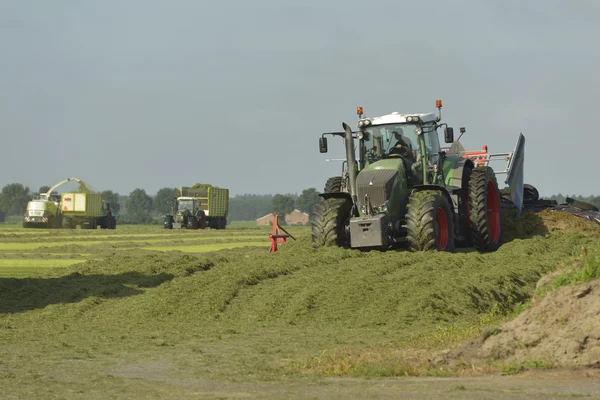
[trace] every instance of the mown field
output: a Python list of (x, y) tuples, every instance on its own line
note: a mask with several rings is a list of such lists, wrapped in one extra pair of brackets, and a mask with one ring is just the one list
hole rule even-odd
[[(0, 231), (0, 398), (289, 398), (381, 398), (401, 395), (411, 398), (482, 398), (521, 398), (530, 394), (535, 398), (592, 397), (592, 386), (522, 385), (513, 381), (509, 389), (497, 381), (472, 380), (463, 377), (502, 370), (501, 360), (485, 369), (440, 367), (427, 362), (428, 355), (478, 336), (483, 329), (496, 326), (525, 308), (541, 276), (581, 256), (582, 245), (589, 254), (600, 255), (600, 228), (581, 220), (530, 215), (517, 221), (507, 220), (505, 243), (496, 253), (480, 254), (468, 248), (454, 254), (362, 251), (333, 248), (311, 250), (309, 229), (300, 226), (290, 230), (299, 239), (282, 245), (277, 253), (269, 253), (268, 228), (230, 227), (224, 231), (165, 231), (158, 227), (118, 227), (116, 231), (25, 230), (9, 225)], [(414, 381), (406, 376), (444, 377), (444, 380)]]
[[(116, 230), (68, 230), (24, 229), (16, 224), (0, 224), (0, 277), (24, 277), (43, 272), (49, 269), (69, 266), (89, 260), (102, 258), (120, 252), (128, 252), (135, 251), (137, 255), (144, 252), (161, 251), (176, 251), (193, 254), (244, 247), (260, 247), (269, 249), (270, 243), (268, 236), (271, 228), (262, 228), (243, 222), (236, 222), (229, 229), (221, 231), (208, 229), (204, 231), (166, 230), (159, 226), (141, 226), (129, 225), (121, 226)], [(306, 231), (306, 227), (291, 227), (292, 231)]]

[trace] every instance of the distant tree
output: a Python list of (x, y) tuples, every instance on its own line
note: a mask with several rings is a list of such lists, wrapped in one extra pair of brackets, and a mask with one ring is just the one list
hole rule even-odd
[(118, 215), (121, 208), (121, 205), (119, 201), (120, 194), (116, 193), (111, 190), (105, 190), (101, 192), (101, 193), (103, 197), (109, 204), (112, 214), (113, 215)]
[(50, 186), (44, 185), (39, 188), (39, 194), (46, 193), (47, 193), (50, 188)]
[(176, 188), (166, 188), (166, 187), (158, 190), (157, 194), (154, 196), (152, 204), (152, 210), (154, 214), (161, 215), (167, 214), (171, 211), (172, 203), (173, 199), (178, 196), (179, 190)]
[(131, 192), (127, 200), (126, 207), (129, 215), (133, 223), (142, 224), (150, 223), (153, 220), (150, 214), (152, 209), (152, 198), (148, 195), (144, 189), (138, 188)]
[(119, 195), (118, 201), (120, 210), (120, 215), (128, 215), (127, 204), (128, 196), (126, 195)]
[(0, 210), (4, 211), (8, 217), (8, 215), (23, 215), (27, 204), (31, 200), (31, 196), (29, 188), (18, 183), (4, 185), (0, 194)]
[(309, 188), (304, 190), (301, 194), (296, 200), (296, 206), (299, 210), (307, 213), (312, 217), (312, 210), (314, 205), (320, 200), (319, 193), (316, 188)]
[(272, 210), (272, 203), (273, 195), (243, 194), (230, 198), (229, 205), (229, 214), (228, 219), (231, 221), (248, 221), (255, 220), (271, 212)]
[(272, 212), (282, 216), (290, 213), (294, 210), (295, 204), (294, 198), (288, 195), (276, 194), (272, 200)]

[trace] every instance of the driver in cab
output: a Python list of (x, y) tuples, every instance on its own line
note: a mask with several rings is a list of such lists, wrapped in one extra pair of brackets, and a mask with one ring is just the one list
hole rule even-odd
[(415, 153), (412, 149), (412, 146), (410, 140), (404, 136), (404, 131), (400, 128), (396, 129), (398, 130), (392, 132), (394, 139), (396, 142), (393, 147), (390, 148), (389, 153), (392, 154), (398, 154), (404, 157), (413, 162), (416, 162), (417, 158)]

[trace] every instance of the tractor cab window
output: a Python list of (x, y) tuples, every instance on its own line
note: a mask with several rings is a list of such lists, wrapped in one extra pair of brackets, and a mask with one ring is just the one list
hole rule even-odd
[(436, 164), (439, 160), (439, 152), (441, 151), (438, 134), (434, 123), (429, 124), (424, 124), (422, 127), (423, 136), (425, 145), (425, 149), (427, 156), (428, 163), (431, 165)]
[(192, 199), (180, 199), (178, 202), (178, 211), (184, 212), (187, 208), (190, 212), (194, 211), (194, 200)]
[(363, 141), (363, 150), (366, 158), (369, 162), (373, 162), (383, 157), (392, 153), (394, 149), (399, 145), (406, 147), (417, 155), (419, 147), (418, 136), (416, 132), (416, 125), (412, 124), (387, 124), (383, 125), (373, 126), (366, 129)]

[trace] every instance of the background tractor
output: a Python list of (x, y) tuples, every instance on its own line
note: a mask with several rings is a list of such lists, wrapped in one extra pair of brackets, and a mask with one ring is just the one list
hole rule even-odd
[[(484, 151), (468, 152), (454, 138), (453, 128), (441, 123), (442, 101), (437, 100), (438, 113), (410, 114), (395, 113), (373, 118), (364, 118), (362, 107), (358, 107), (358, 131), (354, 132), (343, 122), (344, 131), (323, 134), (319, 140), (321, 154), (328, 151), (326, 134), (344, 137), (346, 155), (341, 176), (328, 179), (322, 198), (314, 207), (312, 215), (312, 238), (314, 247), (329, 245), (368, 249), (381, 248), (404, 244), (414, 251), (430, 250), (453, 251), (456, 246), (473, 246), (480, 251), (494, 251), (499, 247), (502, 233), (500, 218), (500, 194), (495, 173), (489, 163), (494, 160), (506, 161), (506, 169), (497, 173), (506, 175), (505, 183), (509, 185), (507, 197), (511, 199), (518, 212), (522, 209), (524, 138), (520, 133), (515, 150), (511, 153), (490, 154), (484, 146)], [(441, 148), (437, 130), (443, 127), (445, 142), (451, 147)], [(461, 127), (461, 136), (466, 131)]]
[(164, 229), (180, 228), (195, 229), (204, 229), (207, 227), (214, 229), (225, 229), (227, 221), (229, 197), (229, 189), (220, 188), (207, 184), (197, 184), (191, 187), (181, 187), (179, 196), (172, 201), (172, 213), (166, 215), (164, 221)]

